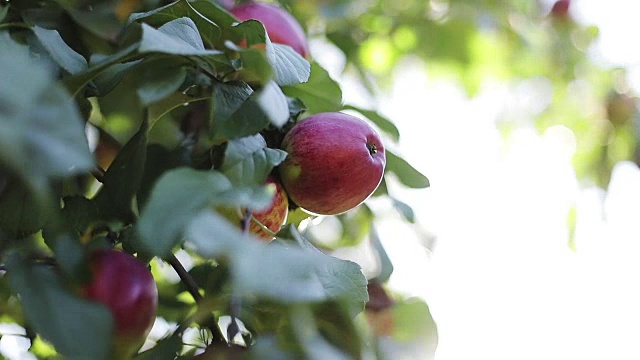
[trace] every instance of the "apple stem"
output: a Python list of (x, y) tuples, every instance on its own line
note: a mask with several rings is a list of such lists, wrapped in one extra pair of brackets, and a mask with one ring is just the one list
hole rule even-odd
[(241, 222), (241, 227), (243, 234), (244, 234), (248, 233), (252, 216), (252, 211), (247, 209), (248, 210), (246, 210)]

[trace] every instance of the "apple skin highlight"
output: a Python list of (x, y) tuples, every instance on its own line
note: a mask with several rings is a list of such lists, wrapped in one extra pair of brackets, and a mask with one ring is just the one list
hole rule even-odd
[(386, 162), (385, 149), (379, 136), (374, 129), (365, 122), (353, 116), (342, 113), (319, 113), (306, 118), (292, 128), (285, 136), (281, 146), (289, 155), (279, 167), (279, 171), (282, 183), (290, 198), (300, 207), (311, 213), (325, 215), (333, 215), (345, 212), (355, 207), (367, 199), (375, 190), (381, 182)]

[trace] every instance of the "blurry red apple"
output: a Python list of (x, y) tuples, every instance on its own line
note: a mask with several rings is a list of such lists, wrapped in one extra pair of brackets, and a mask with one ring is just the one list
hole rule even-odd
[(233, 7), (234, 5), (234, 0), (217, 0), (216, 2), (221, 6), (225, 8), (225, 9), (229, 9)]
[(271, 41), (274, 43), (282, 44), (291, 46), (297, 53), (306, 58), (310, 56), (305, 32), (303, 28), (291, 14), (277, 5), (257, 2), (250, 2), (235, 7), (231, 9), (231, 13), (237, 18), (242, 21), (252, 19), (260, 21), (264, 26)]
[(157, 288), (151, 273), (144, 264), (128, 253), (116, 250), (98, 250), (91, 255), (89, 262), (92, 277), (90, 283), (84, 288), (86, 298), (104, 304), (110, 311), (114, 320), (114, 358), (129, 358), (142, 346), (155, 320), (158, 298)]
[(288, 197), (282, 185), (271, 175), (266, 182), (268, 185), (274, 188), (274, 198), (270, 206), (263, 211), (253, 212), (249, 227), (249, 231), (253, 234), (263, 239), (270, 241), (274, 239), (274, 234), (280, 231), (287, 218), (288, 212)]
[(551, 14), (556, 18), (560, 18), (564, 19), (568, 16), (570, 4), (570, 0), (559, 0), (554, 3), (554, 4), (551, 10)]
[(386, 161), (384, 146), (378, 134), (364, 121), (353, 116), (342, 113), (319, 113), (306, 118), (294, 126), (284, 137), (282, 147), (289, 155), (279, 167), (282, 183), (290, 198), (300, 207), (311, 213), (328, 215), (343, 213), (357, 206), (369, 197), (380, 183), (383, 175)]

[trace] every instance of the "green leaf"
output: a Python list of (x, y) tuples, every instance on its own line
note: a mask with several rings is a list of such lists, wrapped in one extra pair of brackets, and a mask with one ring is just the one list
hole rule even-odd
[(384, 247), (381, 242), (375, 227), (372, 226), (370, 233), (370, 240), (377, 254), (380, 266), (380, 270), (378, 274), (370, 281), (378, 283), (383, 283), (387, 281), (390, 277), (394, 270), (394, 267)]
[(159, 8), (143, 13), (136, 13), (131, 15), (128, 21), (130, 23), (134, 21), (142, 21), (154, 27), (159, 27), (170, 21), (182, 18), (190, 18), (196, 26), (201, 37), (209, 46), (214, 47), (220, 43), (220, 39), (221, 31), (218, 25), (194, 9), (188, 1), (179, 0)]
[(268, 119), (274, 126), (279, 127), (283, 126), (289, 120), (289, 108), (287, 99), (278, 85), (275, 82), (271, 81), (266, 84), (264, 88), (257, 92), (255, 98), (257, 103), (261, 108), (262, 111)]
[(115, 219), (119, 219), (125, 221), (130, 221), (132, 217), (132, 201), (140, 185), (146, 159), (147, 139), (147, 131), (148, 127), (146, 119), (142, 124), (139, 130), (118, 153), (116, 157), (105, 173), (102, 186), (94, 199), (96, 205), (102, 218)]
[[(216, 83), (214, 89), (213, 100), (214, 100), (212, 117), (210, 125), (210, 138), (214, 141), (220, 141), (252, 135), (265, 128), (269, 123), (270, 119), (264, 112), (262, 108), (257, 102), (256, 97), (258, 97), (246, 83), (236, 82), (230, 83)], [(268, 93), (261, 99), (266, 107), (268, 104), (268, 99), (274, 97), (274, 102), (278, 102), (277, 95), (271, 95)], [(288, 116), (288, 106), (287, 108), (287, 118)]]
[(197, 253), (204, 257), (211, 258), (224, 256), (229, 259), (234, 290), (237, 295), (261, 296), (286, 303), (340, 299), (347, 301), (352, 314), (356, 314), (362, 310), (368, 297), (366, 287), (367, 281), (358, 265), (352, 262), (338, 259), (322, 253), (302, 238), (293, 227), (289, 228), (290, 233), (301, 243), (303, 247), (294, 247), (275, 242), (268, 245), (243, 233), (237, 228), (213, 211), (204, 211), (193, 219), (186, 234)]
[(367, 280), (363, 273), (359, 265), (353, 262), (336, 258), (325, 254), (321, 252), (302, 236), (295, 227), (290, 226), (289, 231), (294, 239), (305, 249), (313, 253), (323, 259), (314, 270), (324, 287), (328, 295), (327, 299), (341, 299), (347, 302), (349, 311), (353, 316), (362, 311), (368, 298), (367, 285)]
[(0, 6), (0, 23), (3, 21), (8, 13), (9, 8), (10, 6), (8, 5), (4, 5), (6, 6)]
[(153, 186), (158, 178), (165, 172), (171, 169), (187, 165), (188, 163), (188, 154), (184, 153), (184, 149), (180, 147), (174, 150), (170, 151), (158, 144), (152, 144), (147, 147), (147, 155), (143, 175), (139, 189), (137, 193), (137, 201), (139, 209), (143, 209), (150, 195)]
[(385, 151), (386, 157), (386, 165), (385, 172), (391, 172), (396, 175), (401, 183), (408, 187), (417, 189), (422, 188), (426, 188), (430, 186), (428, 178), (411, 166), (408, 162), (386, 149)]
[(296, 52), (289, 46), (278, 44), (272, 44), (274, 49), (275, 57), (275, 62), (272, 64), (274, 68), (274, 79), (277, 84), (281, 86), (292, 85), (308, 82), (311, 70), (311, 66), (308, 61)]
[(33, 30), (36, 36), (42, 45), (58, 65), (71, 74), (76, 74), (81, 72), (87, 70), (88, 66), (86, 59), (67, 45), (58, 32), (59, 31), (45, 29), (34, 25)]
[(403, 216), (405, 220), (411, 223), (415, 223), (416, 219), (415, 218), (415, 214), (412, 208), (407, 204), (401, 201), (394, 198), (392, 198), (393, 205), (396, 210)]
[(309, 79), (306, 83), (298, 84), (294, 86), (287, 86), (283, 87), (283, 92), (288, 96), (301, 99), (307, 107), (310, 113), (330, 112), (342, 110), (342, 92), (339, 85), (331, 78), (326, 70), (316, 63), (311, 64), (311, 65), (311, 70)]
[(377, 111), (363, 109), (352, 105), (345, 105), (343, 109), (353, 110), (358, 112), (366, 117), (370, 120), (376, 125), (384, 132), (391, 136), (393, 140), (398, 141), (400, 134), (398, 129), (392, 121), (381, 115)]
[(74, 359), (108, 359), (112, 335), (112, 317), (110, 313), (103, 305), (86, 301), (75, 296), (70, 290), (66, 289), (62, 281), (51, 267), (31, 265), (17, 253), (11, 253), (6, 260), (10, 284), (14, 292), (20, 296), (26, 318), (35, 331), (53, 344), (57, 350), (67, 358)]
[(172, 59), (161, 58), (157, 58), (150, 61), (143, 62), (136, 73), (140, 80), (141, 85), (136, 90), (142, 104), (147, 105), (157, 102), (168, 97), (177, 91), (186, 79), (187, 73), (186, 69), (183, 67), (184, 61), (180, 59), (176, 61)]
[(222, 52), (215, 50), (206, 50), (203, 43), (196, 26), (190, 18), (181, 18), (168, 22), (156, 29), (146, 24), (142, 23), (142, 37), (138, 50), (142, 53), (151, 53), (155, 52), (168, 54), (181, 55), (203, 56), (210, 55), (217, 55)]
[(176, 331), (169, 336), (159, 340), (154, 347), (141, 353), (133, 358), (136, 360), (150, 360), (175, 359), (181, 351), (183, 346), (182, 336), (181, 332)]
[(263, 183), (268, 175), (274, 167), (280, 164), (287, 156), (286, 152), (278, 149), (272, 149), (268, 148), (264, 139), (260, 134), (229, 141), (226, 148), (224, 161), (220, 170), (235, 184), (242, 185), (255, 185)]
[(42, 208), (31, 193), (31, 191), (23, 185), (16, 179), (5, 179), (3, 180), (8, 181), (0, 192), (0, 228), (4, 234), (12, 238), (23, 238), (40, 230), (56, 208)]
[(82, 120), (76, 107), (70, 96), (58, 85), (54, 83), (42, 64), (31, 58), (27, 48), (12, 41), (6, 33), (0, 33), (0, 66), (3, 70), (0, 74), (0, 164), (4, 165), (34, 185), (41, 186), (42, 180), (47, 177), (64, 177), (84, 172), (93, 167), (94, 162), (87, 143)]
[(436, 349), (438, 341), (438, 334), (437, 327), (433, 319), (428, 306), (423, 300), (415, 298), (409, 298), (395, 305), (392, 310), (394, 326), (392, 336), (396, 340), (405, 342), (417, 340), (429, 348), (432, 356)]
[(138, 224), (138, 232), (141, 238), (142, 245), (148, 253), (162, 257), (169, 255), (172, 249), (182, 241), (181, 236), (185, 228), (195, 216), (205, 208), (218, 206), (237, 207), (264, 208), (270, 204), (272, 196), (265, 187), (244, 187), (234, 188), (228, 178), (216, 171), (202, 171), (186, 168), (179, 168), (165, 173), (157, 182), (153, 189), (149, 200), (140, 217)]
[(193, 102), (205, 100), (211, 97), (208, 95), (189, 96), (181, 92), (176, 92), (171, 95), (149, 106), (148, 111), (149, 125), (149, 129), (152, 129), (158, 120), (171, 111), (177, 108)]
[[(96, 83), (99, 95), (104, 95), (119, 83), (125, 72), (138, 63), (137, 61), (130, 61), (140, 43), (136, 42), (108, 56), (96, 55), (92, 56), (90, 60), (89, 69), (71, 76), (64, 78), (62, 82), (68, 91), (75, 96), (92, 80), (96, 78)], [(118, 64), (123, 61), (125, 64)], [(113, 65), (114, 69), (110, 69)]]

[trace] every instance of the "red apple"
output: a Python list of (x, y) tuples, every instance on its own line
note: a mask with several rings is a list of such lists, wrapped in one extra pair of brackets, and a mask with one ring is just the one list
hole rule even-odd
[(551, 13), (554, 17), (563, 19), (567, 17), (569, 12), (570, 0), (559, 0), (554, 3), (554, 4), (551, 10)]
[(265, 240), (270, 241), (274, 239), (274, 234), (280, 231), (287, 218), (288, 212), (288, 197), (282, 185), (271, 175), (266, 182), (268, 185), (273, 187), (275, 193), (273, 201), (269, 207), (263, 211), (253, 212), (249, 228), (249, 231), (253, 234)]
[[(288, 216), (288, 208), (289, 204), (287, 195), (284, 189), (278, 180), (274, 176), (269, 176), (265, 182), (265, 185), (269, 186), (273, 191), (274, 196), (272, 202), (269, 207), (261, 211), (252, 212), (248, 230), (252, 234), (268, 242), (272, 241), (276, 233), (280, 231)], [(244, 218), (246, 213), (244, 210), (236, 208), (224, 208), (220, 207), (215, 209), (228, 220), (240, 227)]]
[(342, 113), (319, 113), (306, 118), (294, 126), (284, 137), (282, 147), (289, 155), (279, 167), (282, 183), (290, 198), (300, 207), (311, 213), (328, 215), (343, 213), (357, 206), (369, 197), (380, 183), (383, 176), (386, 160), (384, 147), (378, 133), (364, 121), (353, 116)]
[(231, 13), (237, 18), (242, 21), (252, 19), (260, 21), (264, 26), (271, 41), (274, 43), (282, 44), (291, 46), (297, 53), (306, 58), (310, 56), (305, 32), (302, 27), (292, 15), (277, 5), (257, 2), (250, 2), (235, 7), (231, 9)]
[(221, 6), (225, 8), (225, 9), (229, 9), (233, 7), (234, 5), (234, 0), (217, 0), (216, 2)]
[(90, 283), (84, 288), (86, 298), (104, 304), (110, 311), (114, 320), (114, 356), (127, 358), (131, 356), (141, 347), (153, 324), (156, 316), (158, 298), (157, 287), (150, 272), (145, 265), (130, 254), (117, 250), (99, 250), (91, 254), (89, 262), (92, 277)]

